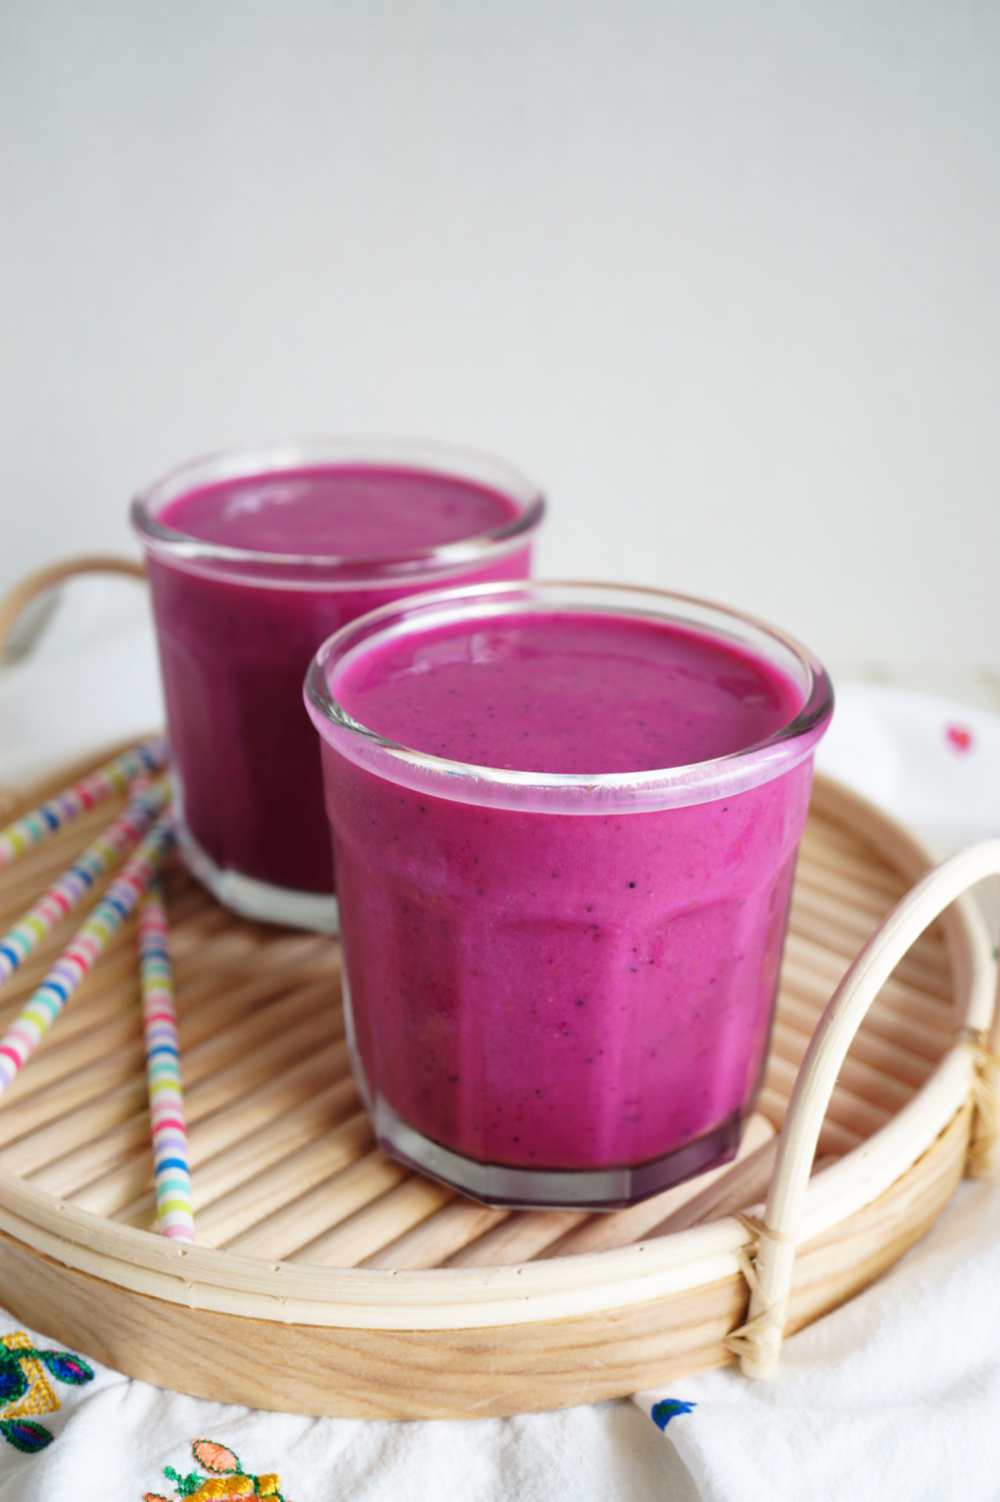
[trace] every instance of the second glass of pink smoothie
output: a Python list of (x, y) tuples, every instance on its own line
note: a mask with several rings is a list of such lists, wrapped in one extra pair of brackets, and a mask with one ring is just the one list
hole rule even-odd
[(531, 543), (544, 510), (535, 484), (497, 460), (443, 446), (397, 441), (316, 439), (210, 456), (176, 469), (135, 499), (131, 519), (147, 554), (173, 757), (181, 848), (188, 865), (223, 902), (245, 916), (334, 932), (338, 921), (330, 841), (325, 819), (319, 753), (301, 698), (301, 679), (319, 644), (337, 628), (380, 605), (425, 590), (466, 583), (524, 578), (529, 572)]
[(381, 609), (338, 632), (322, 647), (306, 679), (307, 706), (319, 732), (338, 877), (349, 1037), (357, 1079), (381, 1146), (414, 1166), (490, 1204), (604, 1209), (631, 1203), (732, 1157), (760, 1086), (771, 1025), (798, 843), (806, 818), (814, 749), (833, 708), (829, 680), (811, 654), (783, 634), (740, 614), (686, 597), (622, 587), (524, 583), (442, 592)]

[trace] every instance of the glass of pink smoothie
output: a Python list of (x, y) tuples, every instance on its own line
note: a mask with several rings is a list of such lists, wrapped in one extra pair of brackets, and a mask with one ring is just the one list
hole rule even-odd
[(189, 866), (222, 901), (247, 917), (334, 931), (338, 922), (330, 843), (325, 817), (319, 752), (301, 698), (302, 677), (319, 644), (333, 631), (374, 608), (422, 590), (475, 582), (527, 577), (531, 545), (545, 506), (535, 484), (494, 459), (441, 446), (399, 441), (318, 439), (210, 456), (176, 469), (135, 498), (131, 519), (147, 554), (174, 763), (181, 849)]
[(399, 1158), (485, 1202), (501, 1205), (612, 1208), (640, 1199), (731, 1157), (759, 1089), (768, 1043), (798, 843), (807, 812), (814, 749), (832, 713), (832, 691), (824, 670), (803, 647), (762, 623), (696, 599), (628, 587), (513, 583), (437, 593), (378, 610), (337, 633), (321, 648), (306, 678), (306, 702), (319, 734), (338, 877), (350, 1042), (357, 1079), (381, 1145)]

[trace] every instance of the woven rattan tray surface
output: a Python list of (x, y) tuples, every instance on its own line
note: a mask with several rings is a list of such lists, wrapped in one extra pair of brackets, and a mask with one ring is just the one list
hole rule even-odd
[[(376, 1150), (350, 1076), (339, 998), (339, 951), (335, 940), (242, 922), (220, 907), (175, 863), (167, 877), (198, 1244), (190, 1249), (156, 1235), (134, 927), (123, 930), (0, 1106), (0, 1301), (33, 1327), (127, 1373), (188, 1393), (289, 1411), (386, 1417), (483, 1416), (595, 1402), (733, 1358), (725, 1339), (745, 1318), (749, 1289), (739, 1261), (753, 1231), (728, 1212), (751, 1207), (765, 1195), (775, 1144), (803, 1053), (836, 984), (869, 935), (927, 865), (926, 853), (896, 825), (842, 788), (818, 779), (800, 860), (766, 1083), (740, 1164), (616, 1214), (502, 1212), (475, 1204), (389, 1160)], [(811, 1321), (869, 1283), (922, 1234), (947, 1202), (963, 1172), (972, 1118), (968, 1061), (952, 1067), (957, 1020), (982, 960), (982, 936), (960, 903), (902, 959), (855, 1037), (826, 1112), (798, 1250), (786, 1331)], [(118, 807), (105, 803), (0, 876), (0, 920), (6, 928)], [(4, 992), (0, 1021), (9, 1022), (67, 937), (60, 929)], [(79, 773), (77, 766), (26, 793), (25, 805)]]

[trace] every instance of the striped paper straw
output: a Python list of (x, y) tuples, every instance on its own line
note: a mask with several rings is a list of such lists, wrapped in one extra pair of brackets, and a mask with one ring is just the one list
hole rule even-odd
[(141, 982), (158, 1224), (160, 1232), (168, 1238), (194, 1242), (194, 1230), (187, 1142), (172, 973), (167, 943), (168, 923), (159, 880), (155, 876), (139, 905), (139, 938), (141, 961)]
[(157, 737), (140, 744), (108, 762), (70, 788), (60, 793), (0, 832), (0, 869), (22, 856), (83, 812), (124, 791), (135, 777), (158, 770), (167, 762), (168, 744), (165, 738)]
[(140, 782), (149, 779), (136, 779), (130, 803), (120, 816), (87, 848), (0, 941), (0, 986), (10, 977), (44, 938), (81, 903), (99, 879), (133, 849), (164, 806), (169, 796), (169, 786), (165, 777), (150, 785), (139, 787)]
[(130, 915), (169, 849), (174, 838), (171, 817), (167, 813), (155, 824), (78, 932), (69, 946), (0, 1041), (0, 1095), (6, 1090), (117, 931)]

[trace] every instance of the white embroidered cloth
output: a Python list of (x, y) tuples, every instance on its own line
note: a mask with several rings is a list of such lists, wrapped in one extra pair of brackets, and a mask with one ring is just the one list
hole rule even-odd
[[(673, 1490), (672, 1475), (687, 1483), (681, 1466), (647, 1418), (629, 1401), (518, 1418), (465, 1422), (399, 1423), (295, 1417), (194, 1400), (96, 1367), (95, 1380), (77, 1388), (49, 1379), (62, 1408), (33, 1416), (55, 1436), (51, 1444), (36, 1454), (20, 1453), (0, 1436), (0, 1502), (141, 1502), (147, 1493), (173, 1500), (179, 1493), (163, 1473), (168, 1465), (181, 1475), (208, 1474), (192, 1457), (192, 1442), (204, 1437), (231, 1448), (251, 1475), (278, 1474), (284, 1502), (564, 1502), (636, 1502), (697, 1495)], [(26, 1327), (0, 1312), (0, 1336)], [(58, 1350), (58, 1343), (38, 1336), (38, 1345)], [(186, 1352), (177, 1350), (178, 1369), (182, 1370)]]

